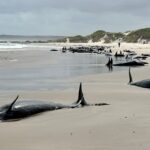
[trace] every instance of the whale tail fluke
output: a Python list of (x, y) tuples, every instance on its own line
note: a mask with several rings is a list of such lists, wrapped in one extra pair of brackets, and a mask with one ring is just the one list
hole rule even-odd
[(129, 68), (129, 83), (130, 85), (133, 81), (130, 69), (130, 66)]
[(81, 106), (85, 106), (88, 105), (86, 101), (85, 100), (82, 89), (82, 83), (80, 83), (79, 87), (78, 98), (76, 102), (74, 103), (76, 104), (80, 103)]

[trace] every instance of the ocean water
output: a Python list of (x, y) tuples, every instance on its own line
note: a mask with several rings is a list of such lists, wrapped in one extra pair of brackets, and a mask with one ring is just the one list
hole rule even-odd
[(35, 45), (34, 43), (30, 44), (14, 43), (6, 42), (8, 43), (0, 43), (0, 51), (18, 51), (31, 50), (32, 48), (36, 48), (41, 49), (39, 48), (43, 49), (41, 48), (46, 49), (44, 48), (49, 49), (55, 49), (55, 48), (59, 50), (63, 49), (62, 48), (62, 46), (56, 46), (52, 44), (53, 45), (49, 44), (44, 44), (46, 43), (42, 44), (41, 43), (39, 44), (36, 43)]
[(19, 42), (34, 41), (44, 41), (55, 40), (65, 38), (65, 36), (45, 36), (47, 35), (43, 36), (31, 36), (23, 35), (25, 36), (21, 35), (0, 35), (0, 42)]
[(9, 43), (0, 43), (0, 50), (5, 49), (11, 49), (9, 50), (14, 49), (20, 49), (26, 47), (26, 45), (24, 44), (19, 44), (11, 43), (7, 42)]
[[(51, 58), (57, 62), (47, 65), (42, 65), (34, 67), (24, 68), (0, 68), (0, 91), (8, 90), (12, 91), (27, 90), (46, 90), (63, 89), (73, 87), (73, 83), (74, 84), (78, 85), (80, 81), (77, 83), (75, 83), (70, 79), (80, 76), (95, 74), (107, 73), (111, 73), (113, 71), (119, 71), (127, 69), (129, 68), (124, 67), (114, 67), (112, 71), (108, 69), (105, 64), (107, 63), (108, 59), (109, 58), (104, 55), (93, 54), (89, 54), (83, 53), (84, 54), (66, 52), (68, 53), (61, 53), (60, 51), (56, 52), (49, 51), (49, 54)], [(119, 61), (121, 60), (117, 60), (115, 61)]]

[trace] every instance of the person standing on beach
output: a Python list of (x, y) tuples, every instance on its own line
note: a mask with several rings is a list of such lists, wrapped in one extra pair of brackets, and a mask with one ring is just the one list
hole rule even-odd
[(118, 40), (118, 47), (122, 46), (121, 45), (121, 43), (122, 39), (120, 37)]

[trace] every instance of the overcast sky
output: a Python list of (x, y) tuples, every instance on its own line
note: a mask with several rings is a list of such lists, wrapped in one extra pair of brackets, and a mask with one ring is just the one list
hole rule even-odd
[(102, 30), (118, 32), (119, 31), (124, 31), (147, 27), (150, 27), (150, 16), (149, 18), (150, 10), (150, 0), (1, 0), (0, 5), (0, 34), (7, 34), (30, 35), (75, 35), (79, 34), (86, 35), (97, 30)]

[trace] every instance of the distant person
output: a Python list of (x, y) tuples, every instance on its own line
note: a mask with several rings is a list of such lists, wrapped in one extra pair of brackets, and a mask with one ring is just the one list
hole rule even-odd
[(120, 41), (119, 43), (118, 41), (118, 47), (122, 46), (121, 45)]

